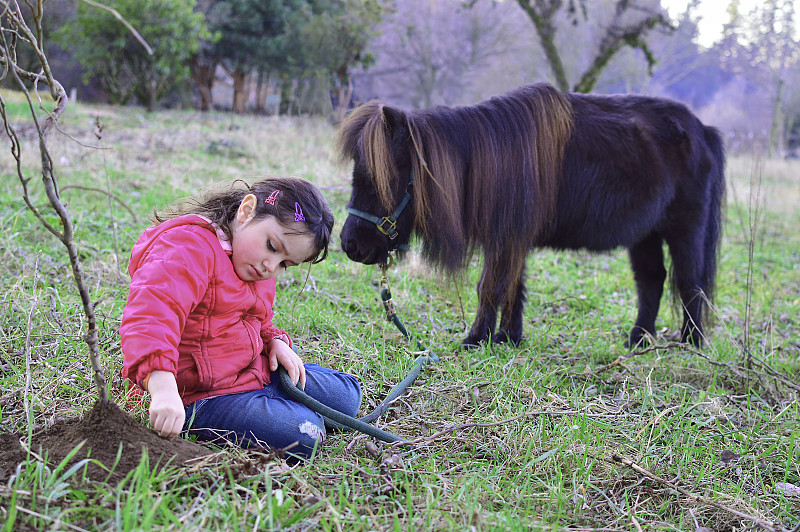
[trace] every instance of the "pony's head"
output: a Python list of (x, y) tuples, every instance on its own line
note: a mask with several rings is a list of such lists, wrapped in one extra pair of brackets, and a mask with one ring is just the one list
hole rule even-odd
[(348, 216), (341, 231), (342, 248), (351, 260), (367, 264), (383, 263), (391, 250), (406, 249), (414, 224), (414, 207), (412, 184), (412, 157), (408, 150), (409, 131), (405, 112), (372, 102), (358, 108), (348, 115), (337, 133), (337, 145), (341, 159), (353, 161), (352, 190), (348, 206)]

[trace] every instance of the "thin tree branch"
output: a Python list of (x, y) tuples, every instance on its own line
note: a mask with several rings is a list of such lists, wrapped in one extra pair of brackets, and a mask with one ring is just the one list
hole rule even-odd
[(656, 475), (631, 460), (613, 453), (610, 458), (606, 457), (600, 458), (589, 452), (590, 456), (601, 459), (613, 464), (621, 464), (628, 467), (650, 479), (663, 485), (676, 492), (681, 494), (695, 502), (706, 505), (731, 514), (751, 522), (756, 525), (766, 530), (773, 532), (785, 532), (787, 529), (780, 525), (770, 521), (767, 521), (751, 514), (734, 509), (718, 502), (696, 494), (678, 486), (672, 482)]
[(517, 416), (495, 422), (483, 423), (467, 423), (447, 428), (439, 431), (429, 436), (413, 439), (415, 440), (395, 442), (388, 444), (389, 447), (412, 445), (435, 440), (444, 435), (464, 430), (470, 428), (489, 428), (508, 424), (528, 417), (580, 415), (589, 418), (623, 417), (629, 415), (625, 413), (596, 414), (587, 413), (583, 410), (546, 410), (542, 411), (539, 410), (526, 412)]
[(29, 399), (31, 383), (31, 334), (33, 317), (37, 304), (37, 291), (39, 268), (39, 262), (41, 255), (41, 250), (36, 259), (34, 273), (33, 291), (31, 307), (27, 317), (26, 333), (24, 346), (25, 354), (25, 372), (26, 376), (24, 394), (23, 400), (24, 408), (28, 423), (27, 427), (28, 431), (28, 438), (32, 437), (33, 429), (33, 414), (30, 406)]
[[(624, 367), (624, 362), (628, 359), (654, 351), (673, 349), (681, 349), (700, 357), (715, 366), (721, 367), (744, 379), (750, 376), (758, 377), (763, 375), (752, 368), (739, 366), (716, 360), (698, 349), (688, 344), (676, 342), (661, 344), (656, 344), (619, 356), (615, 360), (596, 369), (587, 369), (576, 375), (581, 376), (598, 375), (615, 367)], [(774, 369), (750, 352), (750, 361), (755, 360), (768, 376), (773, 378), (796, 392), (800, 392), (800, 383)], [(742, 349), (748, 349), (743, 344)]]
[[(128, 206), (126, 202), (116, 195), (103, 189), (93, 187), (78, 185), (66, 185), (61, 188), (62, 192), (71, 189), (90, 191), (103, 194), (114, 200), (125, 208), (129, 213), (134, 223), (138, 223), (138, 218), (132, 209)], [(107, 148), (99, 148), (103, 150)]]
[(117, 10), (110, 7), (91, 0), (79, 0), (86, 4), (99, 9), (109, 12), (123, 24), (143, 46), (149, 55), (153, 55), (154, 51), (153, 50), (142, 36)]

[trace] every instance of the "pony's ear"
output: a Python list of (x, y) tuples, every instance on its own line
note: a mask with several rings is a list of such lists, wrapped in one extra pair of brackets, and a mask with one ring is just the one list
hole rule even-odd
[(389, 131), (395, 131), (399, 128), (406, 128), (406, 116), (404, 111), (389, 106), (383, 105), (382, 109), (384, 121)]

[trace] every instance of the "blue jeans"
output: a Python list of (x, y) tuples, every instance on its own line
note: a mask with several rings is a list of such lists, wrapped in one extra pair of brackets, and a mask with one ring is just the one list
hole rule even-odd
[[(218, 396), (199, 400), (185, 408), (186, 418), (183, 430), (197, 436), (199, 440), (214, 441), (226, 440), (247, 448), (267, 446), (274, 449), (284, 449), (286, 454), (304, 458), (309, 457), (318, 443), (325, 438), (325, 427), (323, 417), (306, 406), (292, 399), (284, 390), (278, 372), (273, 372), (270, 377), (271, 382), (259, 390)], [(314, 364), (305, 364), (306, 374), (305, 392), (311, 397), (332, 408), (351, 416), (356, 416), (360, 406), (362, 397), (360, 385), (356, 377)]]

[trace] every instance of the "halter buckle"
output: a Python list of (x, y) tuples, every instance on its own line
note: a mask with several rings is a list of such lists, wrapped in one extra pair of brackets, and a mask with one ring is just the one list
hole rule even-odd
[[(380, 223), (376, 224), (379, 231), (383, 234), (387, 236), (392, 240), (398, 236), (398, 232), (396, 230), (396, 220), (394, 220), (390, 217), (387, 216), (382, 218)], [(389, 224), (389, 230), (385, 229), (385, 224)]]

